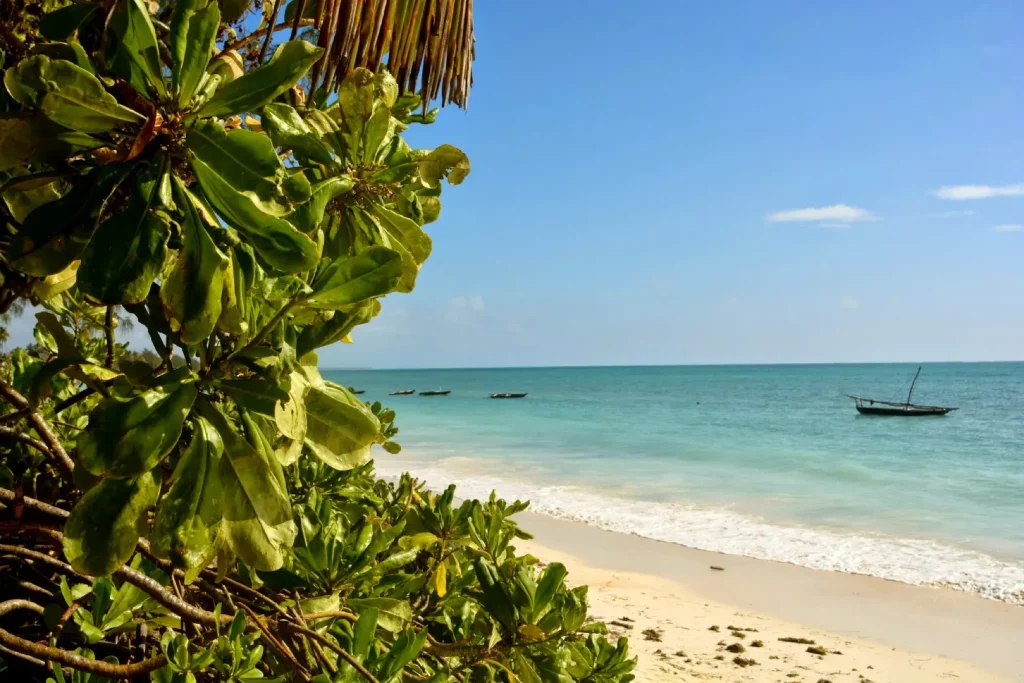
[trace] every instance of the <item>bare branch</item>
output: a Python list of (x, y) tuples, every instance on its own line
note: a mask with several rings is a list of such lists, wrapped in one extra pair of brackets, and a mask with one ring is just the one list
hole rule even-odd
[(56, 458), (70, 476), (74, 469), (74, 464), (53, 432), (37, 411), (32, 410), (29, 402), (12, 387), (0, 380), (0, 395), (18, 409), (28, 409), (28, 418), (33, 427), (48, 447), (50, 455)]
[[(132, 664), (114, 664), (87, 658), (69, 651), (32, 642), (14, 635), (0, 628), (0, 644), (13, 651), (40, 662), (45, 661), (57, 662), (72, 668), (116, 679), (137, 677), (150, 673), (166, 665), (167, 661), (163, 655)], [(42, 606), (27, 600), (8, 600), (0, 604), (0, 616), (16, 609), (27, 609), (42, 615), (44, 611)]]

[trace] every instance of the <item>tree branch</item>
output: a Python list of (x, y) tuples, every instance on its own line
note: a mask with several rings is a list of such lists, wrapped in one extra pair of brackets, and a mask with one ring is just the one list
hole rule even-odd
[(113, 367), (114, 361), (114, 352), (115, 348), (114, 341), (114, 307), (108, 305), (106, 309), (104, 325), (104, 329), (106, 342), (106, 356), (104, 366), (109, 369)]
[(69, 476), (73, 473), (74, 464), (55, 435), (37, 411), (32, 410), (29, 402), (12, 387), (0, 380), (0, 394), (10, 403), (19, 409), (28, 409), (27, 417), (35, 430), (46, 444), (51, 455), (56, 458), (66, 471)]
[[(267, 33), (268, 29), (264, 28), (252, 33), (245, 37), (227, 45), (218, 53), (218, 57), (230, 51), (239, 49), (256, 40)], [(276, 25), (271, 28), (269, 32), (273, 33), (293, 26), (293, 22), (287, 21)], [(315, 21), (311, 19), (301, 19), (297, 24), (304, 26), (312, 25)]]
[(367, 680), (371, 683), (379, 683), (375, 677), (351, 654), (332, 641), (311, 630), (289, 622), (286, 627), (299, 634), (316, 641), (329, 648), (341, 657)]
[[(22, 496), (21, 501), (25, 506), (45, 513), (66, 519), (69, 515), (69, 512), (61, 508), (49, 504), (34, 498), (26, 496)], [(17, 501), (18, 497), (14, 491), (8, 489), (0, 488), (0, 500), (9, 501)]]
[[(130, 678), (146, 675), (166, 665), (167, 661), (163, 655), (132, 664), (113, 664), (88, 658), (62, 649), (39, 644), (16, 636), (0, 628), (0, 644), (20, 654), (40, 660), (57, 662), (72, 668), (115, 679)], [(26, 600), (8, 600), (0, 604), (0, 616), (16, 609), (27, 609), (42, 615), (44, 610), (40, 605)]]
[(19, 442), (31, 446), (45, 455), (50, 455), (50, 450), (48, 446), (42, 442), (34, 438), (29, 435), (11, 428), (0, 426), (0, 439), (5, 439), (11, 441)]

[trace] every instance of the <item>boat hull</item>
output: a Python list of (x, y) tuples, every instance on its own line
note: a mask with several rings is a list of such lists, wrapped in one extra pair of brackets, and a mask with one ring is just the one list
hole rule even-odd
[(490, 398), (495, 399), (514, 399), (525, 398), (527, 395), (527, 393), (498, 393), (494, 394), (490, 394)]
[(916, 417), (943, 416), (956, 409), (954, 408), (942, 408), (938, 407), (934, 408), (896, 407), (874, 406), (862, 406), (858, 405), (856, 408), (859, 413), (864, 415), (881, 416)]

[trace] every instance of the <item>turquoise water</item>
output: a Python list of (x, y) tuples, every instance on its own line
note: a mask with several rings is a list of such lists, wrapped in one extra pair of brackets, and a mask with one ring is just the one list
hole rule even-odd
[[(408, 469), (435, 487), (457, 482), (463, 495), (486, 495), (493, 487), (506, 497), (525, 497), (542, 512), (684, 545), (835, 570), (870, 574), (910, 583), (942, 584), (1024, 604), (1024, 369), (1024, 363), (926, 364), (914, 394), (914, 402), (961, 406), (945, 418), (883, 418), (858, 416), (844, 392), (900, 401), (916, 365), (713, 366), (382, 371), (324, 371), (329, 379), (366, 390), (365, 399), (380, 400), (397, 411), (403, 454), (377, 453), (378, 468), (387, 475)], [(392, 390), (450, 388), (448, 397), (387, 396)], [(488, 393), (529, 391), (523, 400), (489, 400)]]

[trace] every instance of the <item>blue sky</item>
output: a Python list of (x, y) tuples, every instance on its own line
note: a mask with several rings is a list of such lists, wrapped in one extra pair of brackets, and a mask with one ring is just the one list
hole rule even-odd
[(476, 2), (477, 60), (469, 110), (445, 109), (436, 124), (412, 132), (417, 147), (452, 142), (469, 153), (474, 169), (464, 185), (444, 189), (442, 218), (430, 227), (435, 247), (413, 294), (389, 296), (379, 319), (353, 333), (356, 343), (323, 350), (320, 364), (330, 367), (418, 367), (680, 363), (983, 360), (1024, 358), (1024, 229), (1024, 65), (1019, 29), (1024, 23), (1024, 5), (1012, 2), (569, 2)]

